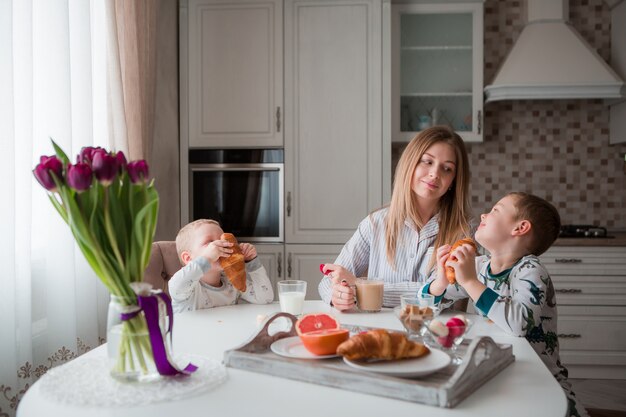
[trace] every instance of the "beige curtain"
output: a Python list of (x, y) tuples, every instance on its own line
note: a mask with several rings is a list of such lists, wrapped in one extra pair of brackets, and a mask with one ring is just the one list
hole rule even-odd
[(158, 0), (116, 0), (107, 2), (107, 20), (109, 37), (109, 68), (108, 85), (112, 132), (112, 141), (116, 149), (126, 150), (130, 159), (148, 159), (151, 154), (154, 131), (156, 70), (156, 45)]
[(173, 240), (180, 226), (178, 112), (178, 2), (169, 0), (107, 0), (107, 78), (110, 142), (113, 148), (126, 152), (130, 159), (146, 159), (150, 165), (150, 171), (161, 199), (155, 240)]

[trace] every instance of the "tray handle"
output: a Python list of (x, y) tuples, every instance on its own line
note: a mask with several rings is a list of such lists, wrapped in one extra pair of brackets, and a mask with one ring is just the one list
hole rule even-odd
[[(257, 334), (254, 335), (247, 341), (239, 347), (233, 350), (244, 352), (257, 353), (267, 351), (272, 343), (275, 341), (283, 338), (297, 335), (295, 324), (297, 320), (297, 317), (291, 314), (283, 312), (279, 312), (267, 318), (266, 318)], [(269, 334), (269, 327), (272, 322), (281, 317), (285, 317), (291, 321), (291, 327), (289, 331), (280, 331), (272, 335)]]
[(464, 357), (463, 363), (457, 369), (446, 384), (446, 386), (453, 387), (458, 385), (461, 386), (467, 381), (476, 376), (475, 373), (482, 373), (488, 366), (482, 366), (484, 362), (488, 361), (497, 362), (508, 356), (511, 356), (512, 346), (508, 345), (498, 346), (490, 336), (483, 336), (474, 339), (471, 343)]

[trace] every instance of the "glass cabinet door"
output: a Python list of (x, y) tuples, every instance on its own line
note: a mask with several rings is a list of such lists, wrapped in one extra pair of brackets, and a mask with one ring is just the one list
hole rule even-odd
[(434, 125), (449, 125), (467, 141), (482, 141), (483, 70), (482, 19), (482, 3), (464, 4), (417, 4), (392, 6), (392, 63), (391, 67), (392, 89), (392, 141), (408, 141), (418, 132)]

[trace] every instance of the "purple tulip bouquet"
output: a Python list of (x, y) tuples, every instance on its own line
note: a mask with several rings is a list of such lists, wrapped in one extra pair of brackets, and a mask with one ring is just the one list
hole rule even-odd
[(75, 240), (90, 265), (121, 308), (119, 323), (117, 362), (112, 369), (112, 375), (130, 370), (140, 375), (148, 373), (154, 358), (146, 320), (147, 312), (142, 308), (137, 283), (141, 282), (150, 257), (151, 246), (156, 226), (159, 202), (158, 194), (148, 176), (148, 164), (143, 160), (127, 162), (125, 155), (121, 152), (109, 152), (102, 148), (84, 147), (73, 165), (62, 149), (53, 141), (56, 156), (42, 156), (33, 173), (38, 182), (47, 190), (50, 201), (70, 228)]

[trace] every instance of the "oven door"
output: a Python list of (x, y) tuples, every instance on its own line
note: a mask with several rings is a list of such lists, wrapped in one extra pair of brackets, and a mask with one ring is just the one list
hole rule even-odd
[(284, 175), (282, 163), (248, 163), (244, 164), (190, 164), (190, 218), (194, 220), (202, 218), (217, 220), (225, 232), (233, 233), (239, 240), (253, 242), (284, 242), (283, 209)]

